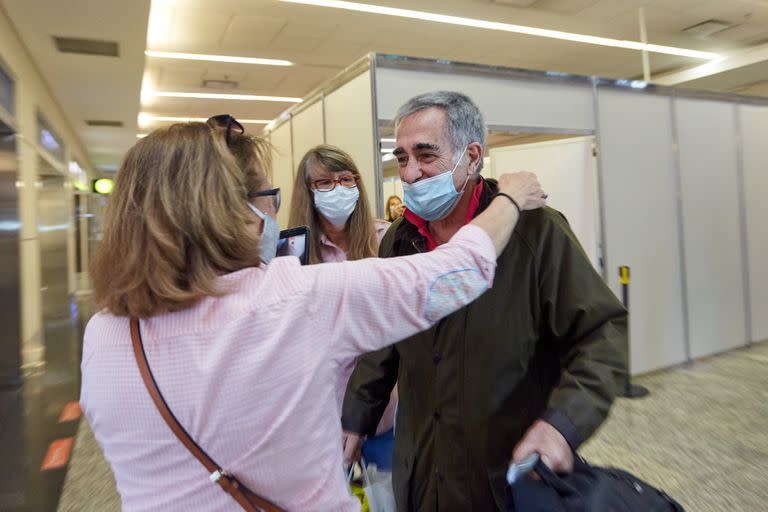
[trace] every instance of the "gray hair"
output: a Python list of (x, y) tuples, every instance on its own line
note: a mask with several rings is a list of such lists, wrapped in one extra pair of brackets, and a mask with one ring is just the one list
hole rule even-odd
[[(448, 136), (454, 152), (462, 150), (470, 143), (479, 142), (485, 150), (486, 128), (483, 116), (476, 104), (466, 95), (451, 91), (435, 91), (413, 97), (399, 108), (394, 119), (395, 132), (403, 120), (413, 114), (422, 110), (435, 107), (442, 109), (446, 113)], [(476, 173), (481, 171), (483, 163), (481, 158)]]

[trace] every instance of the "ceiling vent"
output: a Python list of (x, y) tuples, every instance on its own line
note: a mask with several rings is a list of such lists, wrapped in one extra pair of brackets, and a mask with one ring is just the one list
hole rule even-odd
[(58, 50), (63, 53), (70, 53), (86, 55), (93, 55), (115, 57), (119, 57), (119, 46), (117, 42), (111, 41), (96, 40), (53, 36), (55, 44)]
[(87, 120), (85, 121), (88, 126), (99, 127), (123, 127), (124, 125), (123, 121), (101, 120)]
[(722, 31), (731, 28), (736, 25), (729, 22), (715, 19), (711, 19), (706, 21), (690, 26), (682, 30), (683, 33), (699, 38), (705, 38)]
[(202, 83), (202, 87), (205, 88), (224, 90), (230, 90), (238, 88), (238, 82), (230, 80), (205, 79)]

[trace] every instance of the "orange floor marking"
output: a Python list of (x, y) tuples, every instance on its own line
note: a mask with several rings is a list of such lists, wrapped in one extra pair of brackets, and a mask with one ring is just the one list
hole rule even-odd
[(79, 402), (73, 401), (65, 405), (58, 420), (58, 423), (73, 421), (79, 419), (81, 415), (81, 410)]
[(70, 438), (58, 439), (50, 443), (48, 450), (41, 466), (41, 471), (51, 470), (63, 467), (67, 464), (71, 453), (74, 439), (73, 437), (68, 437)]

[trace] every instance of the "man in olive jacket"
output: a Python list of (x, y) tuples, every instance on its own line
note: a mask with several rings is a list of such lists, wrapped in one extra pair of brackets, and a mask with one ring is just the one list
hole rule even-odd
[[(446, 317), (433, 328), (402, 341), (392, 347), (362, 356), (349, 382), (341, 418), (345, 432), (345, 455), (349, 460), (358, 452), (361, 436), (373, 434), (396, 381), (400, 394), (393, 461), (393, 485), (399, 511), (471, 511), (506, 510), (507, 503), (505, 473), (511, 459), (518, 461), (535, 452), (557, 472), (570, 472), (573, 465), (573, 452), (604, 422), (614, 396), (620, 391), (626, 370), (627, 312), (597, 274), (561, 213), (549, 208), (522, 212), (511, 241), (499, 258), (493, 287), (470, 305)], [(380, 245), (381, 258), (406, 255), (436, 249), (489, 204), (497, 190), (495, 181), (480, 178), (486, 129), (481, 114), (470, 98), (454, 92), (434, 92), (415, 97), (401, 107), (395, 121), (398, 159), (408, 212), (391, 226)]]

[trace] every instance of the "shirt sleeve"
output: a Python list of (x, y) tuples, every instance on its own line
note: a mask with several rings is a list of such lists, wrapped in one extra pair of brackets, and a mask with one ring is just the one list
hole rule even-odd
[(492, 285), (496, 264), (496, 254), (491, 240), (485, 231), (475, 225), (466, 225), (448, 243), (431, 252), (396, 258), (380, 259), (374, 258), (355, 261), (303, 267), (311, 279), (311, 305), (315, 318), (325, 318), (337, 356), (354, 356), (382, 348), (428, 328), (447, 315), (472, 302)]

